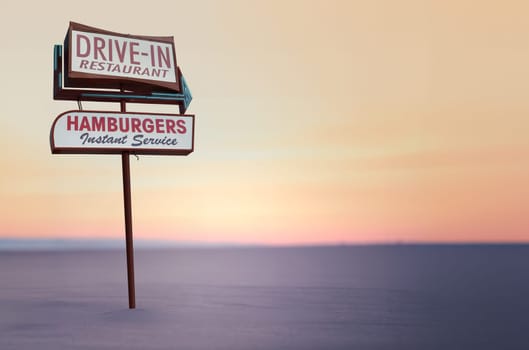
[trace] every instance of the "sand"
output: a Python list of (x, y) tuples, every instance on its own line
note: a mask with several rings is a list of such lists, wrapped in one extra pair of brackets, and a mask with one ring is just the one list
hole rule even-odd
[(0, 252), (0, 349), (339, 349), (529, 349), (528, 325), (529, 247), (398, 247), (270, 248), (139, 250), (136, 255), (137, 309), (128, 310), (125, 258), (123, 250), (90, 251)]

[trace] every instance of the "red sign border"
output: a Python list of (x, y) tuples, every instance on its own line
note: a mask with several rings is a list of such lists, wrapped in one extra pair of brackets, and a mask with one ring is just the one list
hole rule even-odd
[[(92, 110), (69, 110), (58, 115), (53, 122), (50, 132), (50, 145), (52, 154), (122, 154), (123, 152), (127, 152), (131, 154), (142, 155), (188, 155), (194, 151), (195, 131), (195, 114), (181, 114), (159, 113), (133, 112), (104, 111)], [(166, 149), (152, 149), (130, 148), (102, 148), (62, 147), (55, 147), (54, 134), (56, 124), (63, 115), (73, 112), (88, 113), (107, 113), (127, 115), (167, 116), (180, 117), (192, 117), (193, 125), (191, 144), (191, 149), (174, 150)]]
[[(93, 27), (70, 21), (68, 31), (64, 41), (65, 52), (65, 70), (64, 83), (65, 87), (84, 88), (123, 89), (138, 92), (148, 92), (164, 90), (174, 92), (181, 92), (175, 48), (174, 40), (174, 36), (149, 36), (124, 34)], [(71, 50), (72, 30), (115, 36), (131, 39), (137, 39), (158, 42), (171, 45), (175, 69), (176, 82), (165, 82), (147, 79), (111, 76), (92, 73), (76, 72), (72, 71), (70, 63), (71, 61)]]

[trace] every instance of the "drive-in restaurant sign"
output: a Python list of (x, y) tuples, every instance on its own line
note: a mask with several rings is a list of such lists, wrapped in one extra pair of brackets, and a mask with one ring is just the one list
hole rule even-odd
[(136, 88), (141, 87), (149, 89), (157, 88), (163, 90), (180, 91), (173, 37), (135, 36), (116, 33), (76, 23), (71, 21), (64, 43), (67, 52), (65, 62), (67, 70), (65, 78), (65, 86), (78, 87), (88, 84), (93, 87), (112, 88)]
[[(71, 22), (63, 45), (65, 54), (61, 45), (54, 46), (53, 96), (55, 100), (77, 101), (79, 110), (72, 110), (62, 113), (55, 118), (50, 131), (50, 146), (53, 154), (121, 154), (123, 182), (129, 308), (135, 309), (135, 295), (130, 174), (130, 155), (146, 154), (153, 155), (187, 155), (194, 151), (195, 116), (185, 114), (193, 97), (176, 61), (173, 37), (141, 36), (116, 33)], [(179, 114), (144, 113), (127, 111), (126, 106), (128, 102), (165, 104), (178, 106)], [(82, 101), (119, 102), (120, 111), (91, 111), (82, 109)]]

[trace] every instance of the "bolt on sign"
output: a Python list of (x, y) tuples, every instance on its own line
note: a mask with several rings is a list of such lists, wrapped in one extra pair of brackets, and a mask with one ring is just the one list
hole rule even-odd
[[(173, 37), (168, 37), (121, 34), (76, 23), (71, 21), (64, 42), (65, 56), (60, 45), (54, 45), (53, 95), (55, 100), (68, 100), (77, 102), (80, 110), (72, 110), (62, 113), (55, 118), (50, 131), (50, 145), (52, 154), (120, 154), (122, 162), (128, 290), (129, 308), (134, 309), (136, 304), (135, 296), (130, 173), (130, 155), (188, 155), (194, 151), (195, 116), (184, 114), (192, 99), (190, 90), (177, 64)], [(143, 113), (126, 111), (126, 102), (150, 103), (178, 105), (180, 114)], [(120, 111), (94, 111), (82, 110), (81, 101), (120, 102)]]

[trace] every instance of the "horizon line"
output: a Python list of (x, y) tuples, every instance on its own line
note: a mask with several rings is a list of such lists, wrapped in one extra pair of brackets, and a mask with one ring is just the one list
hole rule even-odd
[[(343, 247), (395, 246), (514, 246), (529, 245), (529, 241), (405, 241), (401, 240), (397, 241), (348, 242), (335, 242), (279, 243), (260, 243), (226, 242), (183, 241), (156, 239), (143, 239), (139, 238), (134, 241), (134, 248), (141, 250), (152, 249), (166, 249), (185, 248), (189, 249), (212, 248), (278, 248)], [(24, 238), (0, 237), (0, 251), (61, 251), (84, 250), (106, 250), (125, 249), (125, 239), (111, 238)]]

